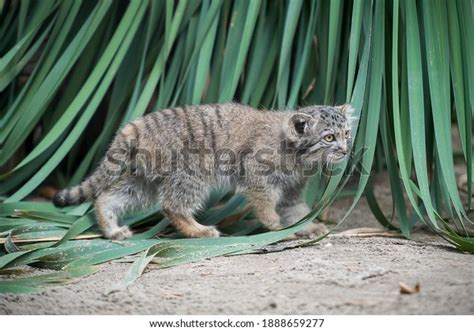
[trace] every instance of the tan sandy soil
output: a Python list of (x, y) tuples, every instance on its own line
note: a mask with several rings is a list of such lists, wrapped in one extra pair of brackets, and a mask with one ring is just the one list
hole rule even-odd
[[(368, 237), (351, 237), (331, 236), (314, 246), (267, 253), (217, 258), (163, 270), (151, 265), (137, 282), (124, 291), (107, 294), (125, 275), (131, 264), (115, 262), (104, 264), (100, 272), (67, 285), (49, 289), (34, 295), (0, 295), (0, 314), (260, 314), (474, 314), (474, 256), (457, 251), (438, 238), (418, 231), (413, 241), (397, 238), (372, 236)], [(380, 227), (368, 208), (365, 200), (361, 200), (356, 209), (340, 230), (362, 227)], [(388, 187), (383, 185), (378, 187), (376, 192), (384, 212), (391, 213), (391, 199)], [(331, 218), (338, 218), (348, 207), (350, 200), (340, 200), (330, 211)], [(412, 286), (420, 284), (420, 292), (412, 295), (400, 295), (399, 282)]]

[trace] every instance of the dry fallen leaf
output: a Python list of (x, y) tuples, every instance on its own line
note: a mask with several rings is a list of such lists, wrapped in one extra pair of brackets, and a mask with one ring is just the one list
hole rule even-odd
[(399, 283), (400, 289), (400, 294), (414, 294), (420, 292), (420, 285), (418, 282), (415, 287), (410, 287), (407, 285), (401, 282)]
[(390, 231), (382, 228), (360, 227), (361, 228), (356, 228), (347, 230), (337, 234), (334, 236), (351, 237), (394, 237), (403, 238), (403, 237), (399, 232), (395, 231)]
[[(26, 243), (43, 242), (54, 241), (58, 241), (63, 238), (62, 237), (56, 236), (40, 238), (35, 238), (19, 239), (18, 240), (16, 236), (12, 236), (11, 238), (14, 243)], [(71, 239), (71, 240), (92, 239), (99, 238), (103, 236), (100, 234), (85, 234), (83, 235), (79, 235)], [(0, 245), (3, 245), (8, 238), (0, 238)]]

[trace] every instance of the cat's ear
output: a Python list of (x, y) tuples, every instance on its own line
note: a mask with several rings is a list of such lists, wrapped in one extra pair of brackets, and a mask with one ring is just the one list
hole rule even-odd
[(353, 106), (352, 105), (348, 103), (349, 104), (344, 104), (340, 106), (337, 107), (340, 111), (343, 115), (344, 114), (347, 119), (352, 118), (355, 110)]
[(290, 117), (288, 128), (288, 134), (289, 138), (296, 139), (306, 136), (311, 132), (316, 120), (310, 115), (305, 114), (300, 112), (297, 112)]

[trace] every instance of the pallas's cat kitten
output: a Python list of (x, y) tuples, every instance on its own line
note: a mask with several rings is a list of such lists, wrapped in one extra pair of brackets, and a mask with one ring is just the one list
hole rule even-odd
[[(316, 171), (318, 165), (340, 161), (349, 154), (351, 145), (351, 106), (310, 106), (291, 112), (260, 111), (243, 105), (230, 103), (224, 104), (176, 107), (148, 114), (128, 124), (118, 132), (104, 158), (94, 173), (79, 185), (59, 191), (53, 199), (56, 207), (81, 203), (87, 200), (94, 200), (98, 224), (105, 237), (118, 240), (130, 237), (132, 233), (128, 227), (118, 225), (119, 218), (127, 211), (140, 209), (159, 204), (172, 225), (184, 235), (190, 237), (219, 237), (219, 232), (215, 227), (202, 225), (192, 216), (202, 207), (213, 188), (227, 187), (244, 194), (259, 220), (268, 229), (273, 230), (295, 223), (311, 211), (302, 199), (302, 190), (308, 177)], [(315, 232), (325, 232), (323, 224), (316, 224)]]

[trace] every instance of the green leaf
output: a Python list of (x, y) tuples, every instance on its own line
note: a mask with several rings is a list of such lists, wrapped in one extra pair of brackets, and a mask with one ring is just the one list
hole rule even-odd
[(61, 271), (52, 272), (44, 275), (40, 275), (21, 278), (10, 280), (0, 280), (0, 293), (15, 293), (19, 294), (34, 293), (42, 290), (46, 287), (52, 286), (64, 283), (74, 278), (82, 277), (90, 275), (100, 270), (96, 267), (85, 266), (87, 267), (81, 267), (68, 269)]
[(259, 8), (261, 4), (261, 0), (248, 0), (250, 1), (237, 0), (234, 4), (234, 8), (232, 13), (223, 62), (223, 67), (221, 75), (221, 81), (226, 81), (226, 84), (221, 85), (218, 102), (223, 102), (231, 100), (237, 87), (237, 84), (243, 68), (244, 62), (250, 45), (251, 39), (258, 16)]

